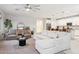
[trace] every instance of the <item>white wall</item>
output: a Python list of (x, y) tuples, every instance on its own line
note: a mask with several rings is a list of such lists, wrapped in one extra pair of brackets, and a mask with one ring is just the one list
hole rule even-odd
[(20, 23), (24, 23), (26, 27), (27, 26), (28, 26), (32, 29), (30, 30), (35, 30), (36, 24), (36, 18), (29, 16), (24, 16), (12, 15), (6, 15), (6, 19), (7, 18), (12, 20), (13, 28), (14, 29), (18, 28), (17, 27), (17, 24)]

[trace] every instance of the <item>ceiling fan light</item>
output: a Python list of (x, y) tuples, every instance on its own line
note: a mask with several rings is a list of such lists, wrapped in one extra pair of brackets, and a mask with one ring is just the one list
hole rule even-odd
[(26, 11), (30, 11), (29, 7), (28, 9), (27, 7)]

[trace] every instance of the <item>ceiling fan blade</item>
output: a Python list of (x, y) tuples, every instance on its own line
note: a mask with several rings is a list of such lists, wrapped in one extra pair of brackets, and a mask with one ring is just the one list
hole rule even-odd
[(21, 9), (17, 8), (14, 10), (19, 11), (23, 11), (24, 10), (25, 12), (25, 8)]
[(38, 4), (32, 6), (36, 7), (40, 7), (40, 5), (36, 5)]
[(32, 9), (30, 9), (35, 12), (37, 11)]
[(17, 11), (21, 9), (16, 8), (15, 10)]
[(35, 8), (35, 9), (40, 10), (39, 8)]

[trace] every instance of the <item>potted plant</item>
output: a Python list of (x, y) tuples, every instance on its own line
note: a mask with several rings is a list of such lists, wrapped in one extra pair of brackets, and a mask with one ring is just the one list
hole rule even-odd
[(4, 21), (5, 30), (6, 29), (8, 33), (9, 31), (13, 26), (11, 20), (7, 19)]

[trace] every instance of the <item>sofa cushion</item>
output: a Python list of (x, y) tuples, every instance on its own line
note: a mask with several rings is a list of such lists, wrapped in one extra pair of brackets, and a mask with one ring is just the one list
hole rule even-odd
[(11, 34), (9, 35), (13, 34), (16, 34), (16, 30), (14, 28), (12, 31), (11, 29), (8, 33), (8, 35)]

